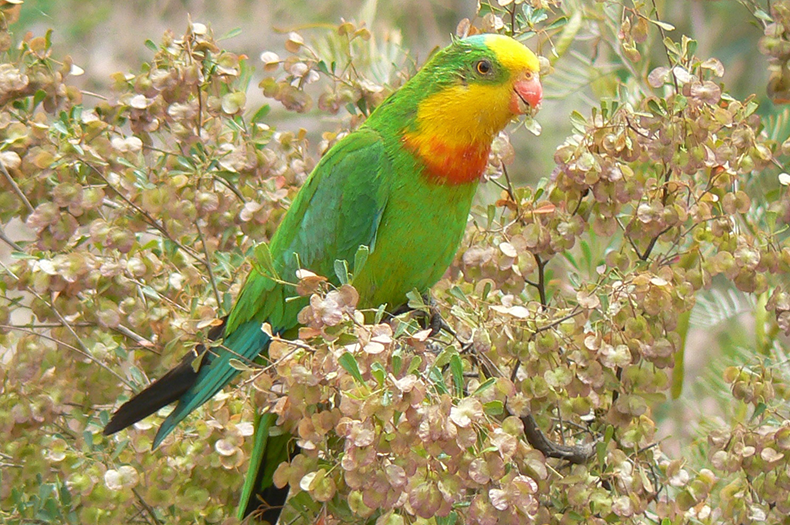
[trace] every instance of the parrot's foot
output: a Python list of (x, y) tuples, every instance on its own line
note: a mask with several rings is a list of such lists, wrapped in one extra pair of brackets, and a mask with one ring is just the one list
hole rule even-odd
[(391, 314), (393, 318), (406, 313), (411, 312), (414, 319), (419, 323), (422, 328), (431, 330), (429, 337), (433, 337), (443, 330), (454, 338), (457, 338), (455, 332), (446, 322), (443, 318), (434, 299), (428, 294), (422, 296), (425, 304), (428, 308), (428, 312), (421, 310), (415, 310), (407, 305), (403, 305), (395, 309)]
[(443, 330), (455, 338), (456, 336), (454, 331), (443, 318), (438, 308), (431, 298), (430, 305), (430, 315), (423, 315), (422, 320), (424, 324), (424, 328), (431, 328), (430, 337), (436, 336), (439, 332)]

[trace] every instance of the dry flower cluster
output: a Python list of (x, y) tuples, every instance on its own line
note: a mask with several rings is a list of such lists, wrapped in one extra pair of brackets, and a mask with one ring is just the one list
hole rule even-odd
[[(206, 26), (191, 21), (184, 36), (167, 33), (137, 74), (116, 74), (113, 92), (94, 100), (68, 83), (79, 69), (52, 49), (49, 36), (13, 38), (7, 27), (20, 10), (14, 1), (0, 5), (0, 235), (13, 252), (0, 271), (0, 427), (7, 438), (0, 445), (0, 518), (11, 523), (231, 523), (250, 448), (253, 410), (264, 408), (278, 415), (279, 426), (295, 435), (301, 452), (275, 472), (275, 483), (292, 487), (284, 520), (310, 522), (479, 524), (512, 523), (780, 523), (790, 511), (790, 381), (785, 336), (790, 335), (790, 240), (790, 177), (779, 171), (790, 142), (758, 116), (755, 98), (737, 100), (723, 91), (721, 61), (696, 57), (694, 40), (667, 38), (670, 28), (651, 7), (595, 3), (578, 10), (552, 2), (502, 0), (482, 7), (479, 24), (463, 21), (458, 34), (487, 30), (534, 37), (559, 68), (570, 40), (581, 31), (610, 36), (597, 49), (627, 77), (587, 115), (572, 113), (573, 134), (555, 150), (555, 171), (533, 188), (513, 187), (507, 172), (518, 160), (507, 134), (497, 139), (487, 179), (503, 188), (500, 200), (475, 214), (458, 258), (434, 294), (450, 329), (432, 337), (419, 320), (432, 306), (416, 295), (410, 298), (415, 312), (394, 318), (382, 311), (358, 312), (352, 276), (299, 273), (299, 290), (309, 298), (297, 341), (275, 340), (269, 351), (270, 366), (241, 363), (246, 380), (207, 403), (153, 454), (151, 419), (108, 439), (100, 434), (112, 408), (176, 362), (227, 313), (259, 242), (267, 241), (314, 162), (305, 134), (278, 131), (266, 123), (269, 107), (247, 108), (247, 88), (255, 73), (247, 58), (221, 49)], [(321, 153), (401, 83), (412, 67), (393, 42), (377, 45), (369, 29), (344, 21), (312, 42), (297, 32), (287, 35), (285, 59), (264, 51), (262, 90), (292, 112), (306, 112), (315, 104), (322, 112), (344, 115), (343, 128), (323, 135)], [(654, 408), (670, 392), (680, 394), (688, 318), (698, 293), (722, 280), (757, 298), (758, 345), (751, 361), (726, 368), (722, 376), (740, 416), (719, 422), (681, 457), (670, 457), (657, 441)], [(759, 11), (765, 26), (764, 52), (780, 60), (787, 7), (777, 2), (770, 13)], [(535, 424), (550, 445), (589, 451), (566, 462), (532, 439)]]

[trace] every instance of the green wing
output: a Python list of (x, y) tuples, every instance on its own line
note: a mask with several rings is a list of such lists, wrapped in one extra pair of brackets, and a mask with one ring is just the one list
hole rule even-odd
[(257, 270), (252, 270), (229, 317), (225, 328), (223, 344), (204, 356), (196, 380), (180, 398), (175, 409), (162, 424), (154, 440), (155, 447), (192, 411), (210, 399), (240, 372), (231, 365), (233, 360), (251, 362), (267, 350), (270, 339), (261, 329), (261, 323), (268, 322), (276, 333), (284, 332), (297, 325), (297, 314), (306, 303), (306, 298), (298, 297), (293, 284), (296, 280), (295, 272), (300, 266), (332, 279), (335, 259), (345, 259), (351, 263), (360, 245), (366, 245), (373, 251), (381, 216), (384, 210), (391, 169), (379, 135), (372, 130), (359, 130), (339, 142), (319, 163), (297, 196), (272, 240), (270, 253), (277, 276), (269, 276)]
[[(373, 131), (362, 129), (343, 139), (321, 160), (297, 196), (271, 242), (270, 253), (279, 282), (264, 275), (265, 271), (252, 270), (228, 321), (228, 331), (241, 330), (254, 323), (269, 322), (275, 331), (282, 332), (296, 325), (296, 317), (307, 298), (285, 301), (297, 295), (293, 287), (282, 282), (296, 282), (295, 271), (301, 267), (334, 280), (334, 261), (345, 258), (353, 270), (354, 256), (361, 245), (368, 246), (373, 252), (392, 177), (391, 166), (379, 135)], [(272, 486), (272, 474), (280, 463), (289, 459), (292, 439), (287, 435), (269, 436), (277, 417), (268, 414), (256, 417), (254, 446), (239, 506), (240, 517), (256, 509), (259, 499), (279, 498), (278, 490), (285, 499), (285, 494)], [(223, 386), (211, 384), (210, 388), (215, 391)]]
[[(380, 136), (373, 130), (362, 128), (344, 138), (324, 156), (303, 186), (273, 237), (270, 248), (274, 266), (281, 280), (293, 284), (296, 280), (295, 271), (301, 268), (308, 269), (335, 282), (334, 265), (335, 260), (347, 260), (352, 268), (354, 257), (361, 244), (373, 251), (382, 214), (386, 205), (392, 179), (392, 169)], [(297, 301), (285, 302), (286, 297), (296, 296), (295, 288), (274, 281), (258, 271), (252, 270), (228, 319), (228, 329), (230, 333), (247, 320), (268, 321), (275, 330), (284, 331), (295, 325), (297, 311), (306, 303)], [(272, 302), (268, 298), (279, 289), (279, 300)], [(291, 308), (290, 302), (298, 303)]]

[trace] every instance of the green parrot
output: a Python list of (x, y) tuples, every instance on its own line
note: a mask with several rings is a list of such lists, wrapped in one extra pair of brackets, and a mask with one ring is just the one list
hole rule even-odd
[[(294, 282), (297, 270), (307, 269), (321, 276), (333, 276), (335, 260), (349, 261), (361, 308), (384, 306), (391, 312), (407, 304), (406, 294), (414, 289), (426, 294), (448, 268), (461, 241), (476, 188), (486, 166), (493, 138), (516, 116), (537, 111), (542, 99), (538, 58), (522, 44), (504, 35), (484, 34), (457, 40), (436, 53), (414, 77), (377, 107), (362, 126), (338, 142), (318, 163), (285, 215), (270, 243), (271, 271), (257, 267), (251, 271), (229, 316), (208, 335), (224, 342), (206, 353), (201, 347), (185, 356), (179, 365), (119, 408), (104, 429), (105, 436), (118, 432), (172, 402), (178, 403), (159, 429), (152, 445), (155, 449), (187, 415), (214, 396), (240, 372), (230, 362), (235, 359), (252, 361), (266, 353), (271, 338), (261, 328), (267, 322), (274, 333), (287, 337), (298, 327), (297, 314), (307, 303), (288, 282)], [(273, 486), (272, 475), (279, 464), (289, 459), (294, 446), (288, 434), (269, 435), (277, 416), (267, 413), (256, 417), (253, 451), (240, 506), (240, 518), (257, 510), (264, 520), (275, 523), (288, 491)], [(369, 249), (369, 257), (357, 273), (352, 264), (361, 245)]]

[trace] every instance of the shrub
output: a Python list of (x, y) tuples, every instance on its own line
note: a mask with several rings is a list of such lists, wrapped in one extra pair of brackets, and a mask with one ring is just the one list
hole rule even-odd
[[(267, 240), (315, 161), (304, 132), (277, 131), (267, 120), (269, 107), (248, 107), (254, 70), (247, 58), (221, 48), (208, 27), (191, 21), (183, 37), (167, 32), (137, 74), (115, 74), (112, 92), (94, 97), (69, 84), (76, 67), (52, 48), (50, 34), (14, 40), (7, 30), (20, 6), (2, 5), (0, 85), (0, 222), (3, 240), (14, 252), (2, 262), (0, 321), (2, 352), (2, 515), (9, 522), (231, 522), (243, 477), (256, 406), (272, 409), (302, 447), (298, 456), (278, 467), (274, 480), (293, 489), (288, 519), (399, 523), (703, 523), (782, 522), (790, 511), (787, 337), (790, 333), (789, 177), (781, 168), (788, 149), (788, 115), (761, 119), (755, 97), (737, 99), (722, 86), (723, 64), (713, 57), (697, 57), (695, 40), (673, 36), (653, 6), (500, 1), (458, 26), (459, 36), (484, 29), (530, 38), (546, 56), (547, 85), (573, 72), (579, 82), (595, 82), (596, 106), (569, 116), (574, 132), (555, 149), (555, 170), (532, 187), (514, 187), (507, 170), (524, 169), (506, 133), (497, 140), (486, 179), (502, 188), (499, 200), (476, 210), (456, 261), (434, 292), (439, 308), (453, 331), (431, 338), (413, 313), (390, 321), (380, 312), (358, 312), (353, 287), (332, 288), (312, 275), (303, 275), (302, 288), (311, 298), (297, 342), (277, 341), (270, 350), (271, 367), (248, 366), (244, 381), (204, 405), (152, 454), (150, 420), (109, 439), (100, 434), (112, 408), (170, 367), (226, 314), (249, 267), (253, 245)], [(290, 111), (341, 114), (343, 127), (323, 134), (319, 154), (355, 125), (411, 72), (410, 62), (394, 45), (378, 43), (368, 29), (345, 21), (330, 30), (287, 35), (285, 58), (264, 52), (261, 90)], [(722, 366), (709, 385), (727, 411), (722, 419), (700, 417), (680, 454), (664, 450), (657, 434), (657, 408), (668, 392), (678, 398), (682, 389), (690, 312), (709, 289), (735, 289), (750, 298), (756, 337), (731, 366)], [(782, 102), (789, 22), (787, 5), (777, 1), (769, 12), (747, 4), (766, 31), (760, 49), (772, 59), (769, 93)], [(578, 41), (597, 34), (597, 62), (581, 56)], [(430, 309), (415, 295), (409, 303), (417, 312)]]

